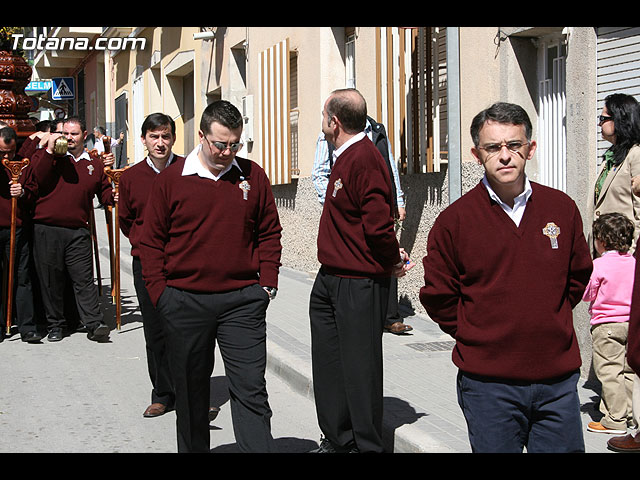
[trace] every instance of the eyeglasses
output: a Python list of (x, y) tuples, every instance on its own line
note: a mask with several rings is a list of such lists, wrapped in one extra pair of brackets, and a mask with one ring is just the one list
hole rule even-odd
[(207, 139), (204, 137), (207, 142), (217, 148), (218, 150), (223, 151), (227, 149), (228, 147), (231, 152), (237, 152), (243, 146), (243, 142), (226, 143), (218, 141), (211, 141)]
[(529, 142), (512, 141), (510, 142), (505, 142), (498, 144), (489, 144), (482, 146), (476, 148), (483, 150), (487, 152), (488, 158), (496, 154), (501, 151), (503, 147), (507, 147), (510, 152), (520, 154), (520, 150), (523, 146), (531, 144)]
[(601, 115), (598, 118), (599, 122), (597, 123), (601, 124), (604, 123), (604, 122), (609, 120), (613, 120), (613, 117)]

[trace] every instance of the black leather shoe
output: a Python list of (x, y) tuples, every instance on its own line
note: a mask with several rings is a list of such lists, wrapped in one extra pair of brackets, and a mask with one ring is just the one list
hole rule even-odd
[(47, 336), (48, 341), (52, 342), (61, 341), (63, 337), (63, 333), (61, 328), (52, 328), (49, 332)]
[(31, 343), (38, 343), (43, 338), (40, 334), (35, 331), (30, 331), (21, 336), (21, 340), (24, 342)]
[(327, 439), (323, 437), (322, 436), (320, 444), (318, 448), (310, 451), (309, 453), (337, 453), (337, 452), (332, 443)]
[(360, 453), (359, 449), (355, 445), (349, 448), (343, 449), (339, 449), (334, 446), (330, 441), (323, 436), (321, 436), (321, 440), (320, 444), (318, 448), (310, 451), (307, 453)]
[(96, 326), (92, 328), (88, 328), (89, 331), (87, 336), (91, 340), (99, 342), (107, 340), (109, 336), (110, 331), (109, 327), (105, 324), (101, 322)]

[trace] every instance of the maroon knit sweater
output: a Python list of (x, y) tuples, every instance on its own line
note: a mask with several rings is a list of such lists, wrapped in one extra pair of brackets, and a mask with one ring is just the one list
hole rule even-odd
[[(144, 216), (144, 209), (147, 203), (148, 197), (151, 190), (151, 186), (158, 174), (150, 167), (145, 158), (144, 160), (125, 170), (122, 174), (119, 181), (119, 191), (118, 212), (120, 227), (123, 233), (129, 240), (131, 244), (131, 255), (135, 257), (139, 257), (139, 243), (142, 232), (142, 228)], [(172, 163), (183, 158), (178, 156), (174, 156)]]
[[(518, 228), (498, 204), (491, 200), (482, 182), (442, 212), (437, 219), (428, 236), (427, 255), (423, 260), (425, 284), (420, 291), (420, 300), (430, 316), (444, 331), (456, 339), (452, 361), (464, 372), (497, 378), (535, 381), (557, 377), (576, 370), (582, 363), (573, 324), (572, 308), (580, 302), (592, 270), (592, 262), (583, 232), (581, 216), (574, 202), (564, 193), (532, 182), (532, 194)], [(542, 233), (546, 225), (552, 222), (560, 228), (557, 250), (552, 248), (550, 238)]]
[(396, 238), (392, 213), (391, 186), (387, 167), (383, 158), (373, 143), (365, 138), (349, 146), (336, 160), (331, 173), (317, 239), (318, 259), (327, 272), (340, 276), (358, 278), (390, 277), (393, 266), (400, 262), (399, 246)]
[(111, 182), (104, 172), (104, 166), (101, 161), (82, 159), (76, 162), (70, 155), (62, 157), (55, 157), (44, 149), (39, 149), (33, 156), (34, 169), (39, 192), (33, 220), (37, 223), (72, 228), (84, 228), (88, 226), (90, 211), (93, 207), (93, 199), (96, 194), (103, 205), (113, 205), (113, 200)]
[[(257, 283), (263, 286), (277, 287), (281, 253), (281, 225), (269, 181), (263, 169), (252, 161), (235, 157), (243, 172), (234, 167), (217, 181), (193, 175), (182, 176), (185, 159), (174, 162), (157, 176), (152, 186), (145, 211), (143, 232), (138, 244), (145, 282), (154, 306), (167, 285), (184, 290), (208, 293), (230, 291)], [(245, 201), (240, 185), (244, 181), (249, 182), (250, 188)]]
[[(33, 172), (33, 165), (30, 164), (22, 170), (17, 181), (23, 186), (24, 194), (16, 201), (16, 227), (22, 226), (23, 222), (29, 218), (37, 193), (37, 187)], [(11, 218), (12, 204), (9, 184), (12, 180), (11, 172), (0, 162), (0, 168), (3, 172), (0, 176), (0, 227), (10, 228), (11, 224)], [(17, 154), (14, 160), (19, 160), (23, 157)]]
[(634, 255), (636, 259), (636, 264), (634, 284), (630, 314), (628, 338), (627, 353), (627, 360), (630, 366), (635, 371), (636, 375), (640, 375), (640, 249), (636, 249)]
[(36, 137), (36, 138), (32, 139), (27, 137), (24, 141), (18, 152), (22, 157), (26, 157), (30, 159), (37, 150), (40, 139)]

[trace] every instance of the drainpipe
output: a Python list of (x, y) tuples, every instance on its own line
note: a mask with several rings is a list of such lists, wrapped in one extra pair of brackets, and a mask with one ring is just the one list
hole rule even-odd
[(460, 126), (461, 122), (460, 107), (460, 72), (459, 27), (446, 27), (447, 85), (448, 134), (448, 173), (449, 195), (449, 204), (460, 198), (462, 189), (461, 180), (461, 133)]

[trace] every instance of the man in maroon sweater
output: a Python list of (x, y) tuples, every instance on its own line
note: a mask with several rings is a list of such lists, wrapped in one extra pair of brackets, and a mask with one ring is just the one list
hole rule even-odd
[(163, 113), (155, 113), (148, 116), (143, 123), (141, 140), (148, 153), (146, 158), (124, 171), (120, 177), (118, 206), (120, 228), (131, 244), (132, 266), (134, 284), (142, 316), (146, 348), (148, 370), (152, 384), (151, 403), (143, 413), (143, 417), (157, 417), (172, 409), (174, 405), (174, 396), (164, 337), (163, 319), (152, 303), (143, 280), (139, 246), (144, 217), (144, 211), (152, 184), (158, 174), (175, 161), (181, 161), (182, 157), (177, 156), (171, 151), (175, 141), (175, 121)]
[(364, 134), (366, 119), (366, 101), (356, 89), (344, 89), (332, 92), (324, 105), (322, 129), (327, 140), (335, 146), (334, 158), (318, 233), (318, 257), (321, 267), (311, 292), (309, 308), (311, 331), (314, 393), (319, 425), (324, 437), (316, 453), (351, 452), (383, 452), (382, 435), (383, 388), (382, 381), (382, 335), (387, 305), (390, 276), (402, 274), (404, 262), (394, 231), (391, 181), (384, 159), (376, 147)]
[(281, 227), (269, 181), (263, 169), (254, 162), (235, 156), (240, 147), (243, 119), (236, 107), (224, 100), (212, 103), (204, 110), (200, 124), (200, 144), (183, 160), (177, 161), (157, 175), (148, 198), (139, 248), (144, 278), (151, 300), (165, 319), (167, 348), (175, 390), (178, 452), (208, 452), (210, 447), (208, 411), (210, 396), (210, 379), (213, 369), (215, 343), (219, 344), (229, 384), (232, 417), (237, 445), (244, 452), (269, 452), (275, 449), (270, 430), (271, 413), (264, 376), (266, 367), (266, 309), (277, 287), (281, 253)]
[(573, 324), (572, 308), (580, 302), (592, 270), (592, 262), (583, 232), (582, 220), (575, 203), (564, 193), (529, 181), (524, 171), (526, 162), (532, 158), (537, 144), (531, 138), (531, 123), (525, 111), (517, 105), (498, 103), (477, 114), (472, 123), (473, 155), (485, 170), (485, 176), (478, 185), (442, 212), (429, 233), (426, 256), (423, 260), (425, 284), (420, 291), (420, 300), (433, 320), (456, 340), (452, 359), (458, 368), (458, 399), (466, 420), (473, 452), (523, 452), (551, 452), (584, 451), (577, 384), (581, 359)]
[[(19, 332), (23, 341), (31, 343), (40, 342), (41, 336), (37, 330), (34, 318), (33, 293), (30, 275), (30, 243), (29, 227), (26, 223), (31, 220), (27, 213), (31, 211), (37, 192), (37, 188), (33, 174), (33, 168), (31, 163), (21, 171), (17, 183), (12, 184), (12, 173), (2, 164), (0, 168), (4, 173), (0, 175), (0, 245), (8, 261), (10, 254), (11, 234), (12, 198), (17, 198), (16, 207), (16, 222), (14, 256), (15, 255), (13, 285), (15, 290), (11, 293), (14, 299), (13, 304)], [(9, 127), (0, 128), (0, 160), (22, 160), (22, 156), (16, 154), (17, 136), (14, 130)], [(2, 312), (0, 312), (0, 342), (4, 337), (6, 318), (6, 305), (2, 303)], [(3, 293), (8, 294), (5, 284)]]
[(103, 205), (113, 205), (112, 187), (109, 179), (104, 172), (104, 164), (113, 164), (113, 154), (104, 155), (104, 161), (93, 160), (84, 149), (86, 130), (83, 122), (77, 117), (70, 117), (64, 121), (63, 131), (68, 143), (68, 154), (64, 156), (54, 156), (54, 144), (60, 133), (48, 134), (47, 146), (36, 151), (33, 156), (38, 192), (33, 219), (34, 223), (33, 249), (37, 275), (40, 282), (42, 299), (49, 332), (47, 337), (49, 341), (59, 341), (63, 338), (65, 325), (64, 302), (65, 270), (72, 282), (81, 323), (87, 328), (89, 340), (104, 341), (108, 338), (110, 329), (105, 323), (99, 305), (97, 289), (93, 280), (93, 264), (91, 238), (89, 230), (90, 210), (93, 206), (93, 197), (97, 195)]

